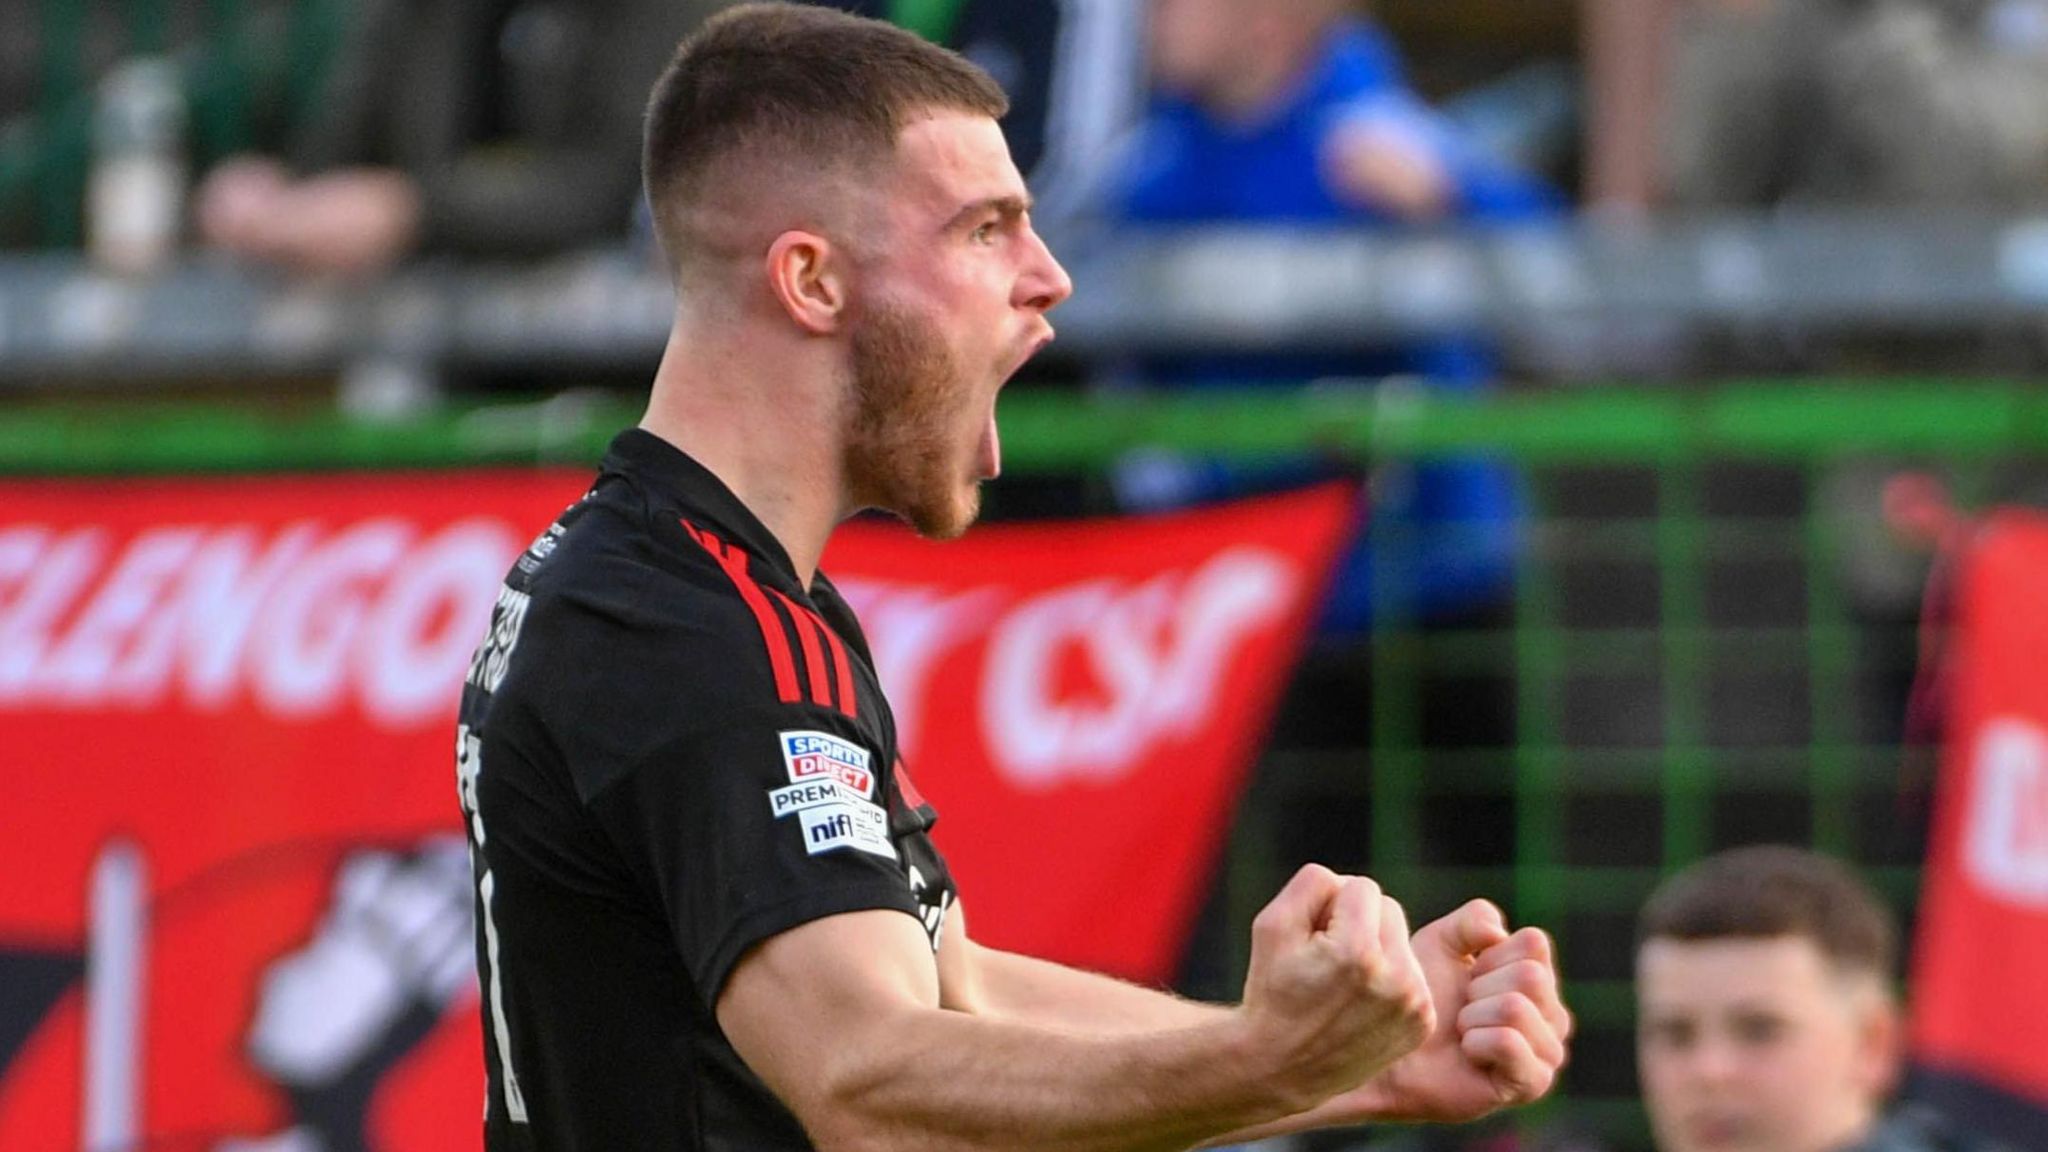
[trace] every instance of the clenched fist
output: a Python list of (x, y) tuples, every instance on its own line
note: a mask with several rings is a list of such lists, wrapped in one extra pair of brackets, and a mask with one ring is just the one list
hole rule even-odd
[(1501, 1107), (1530, 1102), (1548, 1093), (1566, 1059), (1574, 1019), (1561, 1000), (1552, 943), (1542, 930), (1526, 927), (1511, 933), (1498, 907), (1477, 899), (1417, 932), (1413, 949), (1427, 975), (1438, 1016), (1437, 1025), (1426, 1041), (1357, 1093), (1357, 1115), (1390, 1119), (1432, 1121), (1468, 1121)]
[(1304, 1110), (1364, 1082), (1417, 1047), (1437, 1026), (1429, 984), (1413, 949), (1403, 908), (1369, 879), (1339, 875), (1318, 865), (1304, 866), (1253, 922), (1251, 962), (1240, 1012), (1249, 1032), (1251, 1049), (1271, 1070), (1276, 1085)]

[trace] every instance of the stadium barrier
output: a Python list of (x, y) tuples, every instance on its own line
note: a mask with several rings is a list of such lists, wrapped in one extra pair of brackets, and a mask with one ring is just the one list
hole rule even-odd
[[(1074, 277), (1076, 294), (1057, 311), (1054, 356), (1110, 365), (1140, 355), (1371, 350), (1402, 339), (1481, 335), (1497, 343), (1506, 361), (1545, 379), (1586, 381), (1699, 373), (1716, 341), (1734, 341), (1750, 365), (1809, 364), (1815, 349), (1903, 334), (1980, 376), (2041, 362), (2039, 318), (2048, 299), (2048, 219), (1863, 212), (1650, 220), (1626, 225), (1592, 215), (1541, 227), (1391, 234), (1367, 231), (1224, 228), (1153, 234), (1096, 230), (1076, 223), (1048, 238)], [(395, 381), (428, 398), (462, 373), (551, 371), (571, 380), (608, 372), (643, 377), (660, 358), (674, 310), (674, 292), (643, 242), (582, 250), (533, 264), (422, 261), (368, 283), (286, 279), (212, 254), (190, 253), (149, 277), (115, 276), (70, 252), (0, 253), (0, 388), (37, 392), (120, 383), (136, 389), (197, 379), (260, 383), (295, 377), (372, 376), (388, 393)], [(0, 199), (4, 199), (9, 137), (0, 132)], [(1885, 364), (1917, 345), (1892, 341)]]

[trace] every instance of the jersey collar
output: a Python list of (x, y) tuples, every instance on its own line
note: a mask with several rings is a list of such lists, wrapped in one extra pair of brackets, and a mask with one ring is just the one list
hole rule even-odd
[(624, 430), (613, 439), (601, 466), (602, 471), (642, 477), (663, 494), (673, 497), (694, 519), (701, 519), (720, 534), (776, 567), (795, 587), (802, 588), (784, 546), (715, 474), (677, 447), (652, 433), (637, 427)]

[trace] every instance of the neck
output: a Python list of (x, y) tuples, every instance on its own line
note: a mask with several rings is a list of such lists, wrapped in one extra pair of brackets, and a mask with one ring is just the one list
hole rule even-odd
[(822, 349), (745, 331), (743, 326), (693, 323), (685, 316), (673, 328), (640, 427), (684, 451), (719, 478), (783, 545), (801, 583), (808, 588), (831, 532), (845, 514), (838, 410), (833, 405), (832, 366)]

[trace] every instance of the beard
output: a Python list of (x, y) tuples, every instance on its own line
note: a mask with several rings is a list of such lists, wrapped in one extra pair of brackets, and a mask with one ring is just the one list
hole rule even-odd
[(857, 506), (883, 509), (904, 519), (922, 536), (933, 539), (957, 538), (977, 517), (980, 505), (979, 486), (967, 477), (954, 426), (970, 398), (967, 376), (934, 327), (904, 310), (884, 306), (873, 309), (862, 320), (852, 339), (852, 411), (844, 456), (844, 471)]

